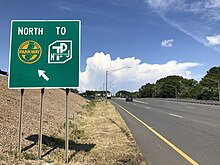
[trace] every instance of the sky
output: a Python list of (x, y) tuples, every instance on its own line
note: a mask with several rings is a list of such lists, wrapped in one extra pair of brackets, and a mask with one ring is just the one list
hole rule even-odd
[[(199, 81), (212, 66), (219, 66), (220, 58), (220, 0), (151, 0), (52, 0), (48, 1), (42, 0), (34, 1), (22, 0), (18, 1), (14, 0), (0, 0), (0, 47), (1, 51), (0, 60), (0, 69), (8, 71), (8, 67), (10, 43), (10, 20), (81, 20), (81, 55), (80, 68), (81, 72), (80, 79), (80, 91), (89, 90), (98, 90), (102, 89), (105, 82), (105, 76), (106, 70), (110, 71), (108, 78), (108, 89), (114, 93), (120, 90), (136, 91), (143, 85), (147, 83), (154, 83), (160, 78), (171, 75), (179, 75), (188, 78), (192, 78)], [(119, 70), (117, 68), (130, 67)], [(116, 69), (116, 72), (110, 72)]]

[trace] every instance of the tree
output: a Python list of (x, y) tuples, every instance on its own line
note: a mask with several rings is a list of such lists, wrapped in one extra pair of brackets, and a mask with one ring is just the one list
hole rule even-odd
[(180, 81), (180, 87), (178, 97), (181, 98), (192, 98), (196, 99), (197, 97), (197, 91), (199, 91), (200, 90), (199, 85), (197, 81), (193, 79), (184, 79)]
[(202, 89), (200, 93), (199, 93), (197, 98), (199, 99), (212, 100), (218, 100), (218, 83), (220, 80), (220, 67), (212, 67), (202, 79), (199, 83), (201, 88)]
[(121, 90), (116, 93), (116, 97), (120, 97), (124, 98), (132, 94), (130, 93), (132, 92), (124, 91), (126, 90)]
[(184, 78), (180, 76), (176, 76), (175, 75), (171, 76), (168, 76), (164, 78), (159, 79), (156, 83), (156, 87), (155, 88), (156, 92), (155, 95), (156, 97), (169, 98), (173, 98), (177, 97), (179, 92), (180, 92), (180, 81), (184, 81)]
[(154, 84), (152, 84), (148, 83), (144, 85), (139, 89), (139, 96), (142, 97), (152, 97), (154, 92)]
[(155, 90), (154, 97), (171, 98), (176, 98), (174, 97), (183, 98), (194, 98), (197, 96), (194, 96), (195, 91), (193, 90), (197, 89), (198, 83), (196, 80), (183, 78), (182, 76), (178, 76), (174, 75), (175, 76), (168, 76), (164, 78), (159, 79), (156, 83), (154, 89)]

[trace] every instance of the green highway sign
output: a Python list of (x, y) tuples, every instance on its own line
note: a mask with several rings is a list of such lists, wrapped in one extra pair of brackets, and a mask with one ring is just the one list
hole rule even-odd
[(80, 42), (81, 22), (78, 20), (36, 20), (32, 21), (22, 20), (12, 20), (11, 23), (11, 32), (9, 68), (9, 82), (8, 84), (9, 88), (64, 88), (77, 87), (79, 86), (80, 48)]

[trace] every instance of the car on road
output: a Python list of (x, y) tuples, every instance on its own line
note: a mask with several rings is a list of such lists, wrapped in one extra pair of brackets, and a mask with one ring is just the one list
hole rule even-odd
[(107, 93), (107, 99), (111, 99), (112, 96), (111, 93)]
[(125, 100), (125, 101), (130, 102), (134, 101), (133, 100), (133, 97), (131, 96), (127, 96)]

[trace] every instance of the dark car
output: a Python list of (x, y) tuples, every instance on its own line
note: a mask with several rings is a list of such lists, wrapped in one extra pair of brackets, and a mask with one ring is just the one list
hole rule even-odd
[(126, 97), (125, 101), (130, 102), (134, 101), (133, 100), (133, 97), (131, 96), (127, 96), (129, 97)]

